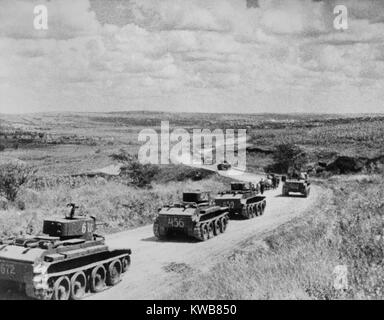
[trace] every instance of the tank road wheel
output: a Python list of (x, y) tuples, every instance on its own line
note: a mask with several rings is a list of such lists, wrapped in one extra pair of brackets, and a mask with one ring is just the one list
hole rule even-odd
[(220, 229), (221, 233), (224, 233), (226, 229), (227, 225), (227, 221), (225, 217), (223, 218), (221, 218), (220, 221)]
[(261, 207), (261, 214), (263, 214), (265, 210), (266, 206), (266, 202), (264, 202), (266, 201), (262, 202)]
[(260, 215), (260, 209), (257, 203), (256, 205), (255, 203), (254, 208), (254, 217), (256, 217)]
[(106, 275), (106, 271), (104, 267), (105, 266), (99, 265), (101, 266), (97, 266), (92, 270), (90, 278), (90, 288), (91, 292), (95, 293), (100, 292), (105, 288)]
[(259, 215), (258, 210), (257, 204), (254, 204), (253, 207), (253, 213), (252, 217), (257, 217)]
[(220, 222), (218, 218), (217, 221), (216, 219), (213, 223), (214, 227), (214, 235), (216, 236), (220, 234), (221, 233), (220, 226)]
[(213, 222), (209, 222), (211, 223), (208, 223), (208, 232), (209, 238), (213, 238), (215, 236), (214, 231), (214, 229)]
[(117, 259), (113, 261), (108, 265), (107, 280), (106, 278), (108, 287), (109, 286), (113, 286), (117, 284), (121, 279), (122, 267), (122, 265), (119, 259)]
[(155, 236), (159, 239), (161, 240), (166, 238), (166, 231), (165, 233), (161, 231), (161, 228), (159, 223), (156, 219), (153, 226), (153, 231)]
[(202, 241), (205, 241), (209, 239), (209, 233), (208, 226), (206, 225), (202, 225), (201, 228)]
[(195, 225), (193, 232), (193, 236), (198, 240), (202, 241), (203, 240), (202, 231), (202, 227), (198, 225)]
[(250, 219), (253, 217), (253, 206), (251, 205), (249, 205), (248, 214), (247, 218)]
[(256, 213), (256, 209), (254, 205), (252, 204), (250, 208), (251, 209), (250, 212), (250, 217), (251, 219), (255, 217)]
[(53, 300), (68, 300), (70, 296), (71, 288), (70, 279), (66, 276), (60, 276), (55, 282), (53, 286)]
[(121, 260), (122, 269), (122, 273), (128, 272), (127, 271), (129, 267), (131, 262), (130, 260), (130, 256), (126, 256), (128, 257), (123, 257)]
[(249, 217), (250, 207), (251, 206), (247, 205), (246, 204), (244, 212), (243, 217), (248, 219)]
[(241, 217), (245, 217), (247, 213), (247, 206), (243, 206), (240, 213)]
[(81, 271), (76, 273), (71, 277), (71, 287), (70, 298), (73, 300), (78, 300), (82, 298), (85, 294), (86, 293), (87, 281), (84, 272)]

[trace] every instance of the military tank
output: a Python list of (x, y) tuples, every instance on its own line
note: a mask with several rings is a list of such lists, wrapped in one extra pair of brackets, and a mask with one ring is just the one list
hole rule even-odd
[(229, 163), (225, 160), (223, 162), (218, 164), (217, 167), (218, 170), (221, 171), (226, 171), (230, 169), (231, 169), (231, 164)]
[(301, 173), (297, 175), (294, 175), (284, 176), (282, 180), (283, 181), (282, 194), (284, 196), (289, 196), (290, 192), (299, 193), (303, 195), (304, 197), (308, 197), (310, 193), (310, 187), (311, 183), (309, 182), (307, 173)]
[(258, 190), (252, 183), (240, 182), (231, 182), (231, 190), (218, 194), (215, 200), (215, 204), (219, 206), (225, 206), (229, 207), (230, 216), (232, 217), (237, 216), (249, 219), (263, 214), (266, 206), (266, 197), (264, 196), (258, 195)]
[(228, 222), (228, 208), (214, 205), (211, 200), (209, 192), (203, 192), (198, 191), (194, 192), (184, 192), (182, 202), (165, 206), (160, 209), (154, 222), (153, 229), (155, 236), (160, 239), (165, 239), (174, 234), (183, 234), (194, 238), (200, 241), (205, 241), (218, 235), (225, 232)]
[(79, 208), (74, 204), (68, 204), (71, 209), (70, 214), (62, 218), (45, 220), (43, 224), (43, 233), (38, 235), (28, 235), (11, 238), (0, 241), (0, 281), (12, 282), (18, 284), (18, 287), (23, 289), (28, 297), (46, 300), (66, 300), (70, 299), (77, 300), (83, 298), (87, 292), (95, 293), (104, 290), (108, 286), (113, 286), (119, 282), (123, 274), (127, 272), (130, 262), (131, 249), (110, 250), (106, 244), (103, 237), (95, 233), (97, 225), (95, 217), (75, 215), (75, 209)]

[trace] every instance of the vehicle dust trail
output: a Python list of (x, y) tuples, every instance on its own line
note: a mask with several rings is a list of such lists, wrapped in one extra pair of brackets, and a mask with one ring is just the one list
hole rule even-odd
[[(308, 198), (298, 197), (281, 197), (281, 188), (265, 192), (267, 199), (267, 206), (264, 215), (250, 220), (231, 220), (225, 233), (204, 242), (198, 242), (185, 238), (163, 241), (159, 241), (154, 237), (151, 225), (112, 235), (107, 238), (107, 243), (112, 247), (129, 247), (133, 249), (131, 269), (124, 277), (121, 283), (116, 286), (96, 295), (90, 296), (89, 299), (160, 299), (165, 297), (175, 285), (179, 283), (183, 277), (182, 273), (167, 271), (167, 267), (174, 265), (186, 268), (191, 272), (202, 272), (206, 271), (215, 264), (223, 259), (232, 251), (238, 247), (240, 243), (255, 235), (259, 235), (272, 230), (284, 223), (301, 214), (308, 209), (319, 199), (322, 189), (316, 186), (311, 189), (311, 194)], [(258, 181), (259, 176), (247, 173), (247, 181)]]

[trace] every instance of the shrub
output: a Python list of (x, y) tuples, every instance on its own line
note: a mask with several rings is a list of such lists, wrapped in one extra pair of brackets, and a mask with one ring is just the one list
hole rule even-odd
[(133, 184), (139, 187), (145, 187), (150, 185), (153, 180), (154, 177), (158, 174), (160, 170), (158, 166), (153, 165), (149, 164), (142, 164), (137, 161), (132, 161), (125, 169), (128, 171)]
[(22, 211), (25, 210), (26, 206), (24, 201), (20, 200), (17, 200), (16, 203), (17, 208)]
[(124, 149), (120, 149), (118, 153), (113, 153), (110, 157), (114, 160), (124, 163), (124, 166), (121, 168), (123, 176), (129, 177), (131, 183), (138, 187), (146, 187), (150, 185), (154, 178), (159, 172), (160, 170), (158, 166), (150, 164), (141, 164), (138, 159), (137, 155), (134, 156), (128, 153)]
[(23, 185), (30, 179), (34, 172), (29, 166), (24, 165), (20, 164), (8, 163), (0, 166), (0, 193), (4, 195), (9, 201), (14, 201), (16, 198), (20, 188)]
[(308, 159), (306, 153), (298, 146), (294, 144), (289, 143), (285, 143), (276, 146), (273, 155), (273, 164), (266, 166), (266, 172), (287, 173), (290, 169), (294, 169), (298, 171), (301, 171), (307, 163)]

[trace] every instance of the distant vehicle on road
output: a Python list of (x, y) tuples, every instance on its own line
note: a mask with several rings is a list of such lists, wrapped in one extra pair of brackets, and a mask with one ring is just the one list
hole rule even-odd
[(225, 159), (223, 162), (218, 164), (217, 167), (218, 170), (223, 171), (229, 170), (231, 168), (231, 164), (229, 164)]
[(302, 195), (307, 198), (310, 193), (310, 182), (308, 181), (308, 177), (307, 173), (302, 172), (302, 173), (291, 176), (283, 176), (282, 180), (283, 182), (282, 195), (285, 196), (289, 196), (291, 192), (303, 194)]

